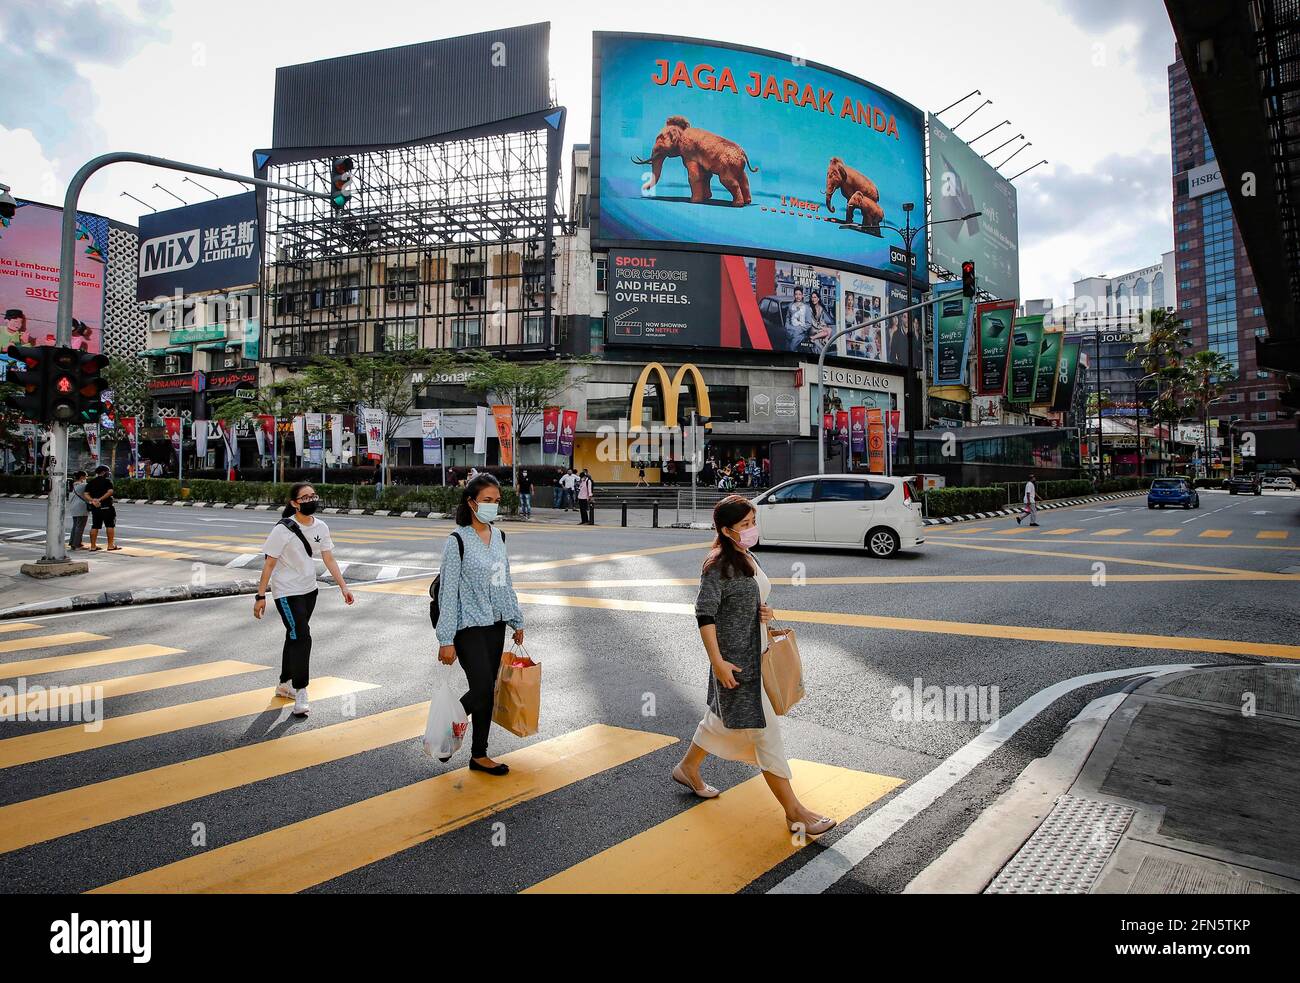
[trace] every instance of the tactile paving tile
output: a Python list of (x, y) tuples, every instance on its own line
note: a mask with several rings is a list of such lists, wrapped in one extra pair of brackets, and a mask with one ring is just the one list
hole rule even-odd
[(1052, 812), (1033, 835), (986, 889), (988, 894), (1085, 894), (1090, 891), (1135, 814), (1133, 809), (1117, 804), (1064, 795), (1057, 800)]

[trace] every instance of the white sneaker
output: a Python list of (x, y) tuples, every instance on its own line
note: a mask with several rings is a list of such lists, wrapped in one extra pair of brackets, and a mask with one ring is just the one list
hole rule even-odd
[(296, 690), (294, 707), (292, 713), (295, 716), (304, 717), (308, 715), (309, 711), (309, 707), (307, 690), (304, 686), (304, 688)]
[(278, 685), (275, 691), (275, 696), (280, 698), (291, 699), (295, 698), (296, 692), (290, 682), (283, 682)]

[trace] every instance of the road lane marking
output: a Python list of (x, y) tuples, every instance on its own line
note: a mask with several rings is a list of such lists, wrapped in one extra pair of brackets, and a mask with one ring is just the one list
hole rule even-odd
[[(1144, 675), (1160, 676), (1191, 669), (1191, 665), (1164, 665), (1099, 672), (1062, 681), (1035, 694), (999, 719), (997, 723), (973, 739), (919, 780), (911, 784), (800, 868), (771, 889), (768, 893), (781, 894), (821, 893), (866, 859), (904, 826), (965, 778), (1019, 731), (1057, 700), (1082, 687)], [(1125, 700), (1125, 694), (1119, 693), (1106, 698), (1106, 715)]]
[(95, 641), (104, 641), (108, 637), (86, 632), (72, 632), (66, 633), (0, 641), (0, 653), (13, 653), (45, 648)]
[(1147, 532), (1145, 535), (1149, 537), (1173, 537), (1181, 534), (1182, 529), (1166, 529), (1158, 529)]
[[(794, 578), (769, 578), (773, 586), (857, 586), (861, 585), (983, 583), (1095, 583), (1095, 575), (1090, 574), (1010, 574), (1004, 575), (982, 574), (970, 575), (858, 576)], [(515, 581), (516, 588), (527, 590), (571, 590), (662, 588), (698, 588), (699, 577), (689, 578), (665, 578), (551, 581)], [(1107, 582), (1144, 583), (1263, 581), (1300, 582), (1300, 574), (1284, 574), (1259, 571), (1236, 573), (1139, 574), (1107, 574)]]
[(21, 622), (0, 622), (0, 634), (6, 634), (21, 631), (38, 629), (44, 627), (37, 624)]
[(195, 560), (198, 558), (192, 554), (186, 554), (170, 551), (154, 549), (129, 545), (122, 545), (121, 550), (123, 555), (128, 556), (147, 557), (160, 559), (181, 560)]
[[(1300, 646), (1192, 636), (1169, 636), (1032, 626), (969, 623), (825, 612), (782, 610), (776, 612), (777, 619), (791, 622), (882, 630), (968, 636), (1004, 640), (1008, 639), (1110, 647), (1205, 652), (1209, 653), (1300, 660)], [(520, 603), (546, 606), (573, 607), (619, 611), (670, 614), (693, 618), (694, 604), (642, 601), (539, 594), (519, 594)]]
[(422, 738), (429, 707), (427, 702), (346, 721), (91, 784), (0, 807), (0, 854), (199, 798), (310, 768), (404, 741)]
[(1112, 537), (1122, 535), (1131, 531), (1130, 529), (1120, 528), (1107, 528), (1109, 529), (1097, 530), (1091, 534), (1095, 537)]
[(1046, 536), (1063, 536), (1086, 531), (1081, 528), (1075, 528), (1065, 528), (1051, 530), (1040, 534)]
[[(932, 544), (949, 546), (954, 548), (1013, 554), (1049, 557), (1079, 559), (1178, 570), (1237, 575), (1250, 574), (1256, 572), (1232, 568), (1212, 567), (1189, 564), (1107, 556), (1056, 551), (1036, 550), (1020, 548), (985, 546), (962, 542), (934, 538), (927, 541)], [(1059, 541), (1062, 542), (1077, 542), (1089, 545), (1097, 544), (1084, 541)], [(1115, 541), (1108, 541), (1107, 545), (1116, 545)]]
[(67, 706), (93, 698), (105, 699), (198, 682), (219, 679), (252, 672), (271, 671), (269, 666), (227, 660), (220, 661), (86, 683), (70, 684), (54, 684), (36, 693), (27, 693), (19, 706), (16, 693), (11, 699), (0, 694), (0, 717), (12, 718), (16, 714), (38, 713), (46, 709)]
[(92, 893), (285, 893), (305, 890), (527, 801), (558, 790), (674, 744), (679, 738), (597, 724), (500, 756), (512, 769), (503, 777), (477, 775), (462, 768), (97, 888)]
[[(1293, 552), (1292, 547), (1251, 545), (1229, 542), (1202, 543), (1186, 542), (1164, 542), (1159, 544), (1160, 548), (1175, 549), (1197, 549), (1274, 551)], [(1148, 541), (1134, 541), (1107, 539), (1106, 546), (1139, 546), (1149, 548), (1156, 545)], [(1098, 544), (1093, 540), (1081, 539), (1075, 540), (1063, 539), (1056, 541), (1061, 543), (1094, 546)], [(992, 542), (1002, 540), (1015, 543), (1015, 540), (993, 535), (982, 537), (982, 540)], [(927, 543), (943, 542), (954, 544), (954, 540), (943, 540), (932, 534), (927, 534)]]
[[(528, 894), (705, 894), (734, 893), (800, 851), (786, 825), (783, 811), (760, 774), (724, 792), (717, 800), (698, 804), (673, 817), (523, 891)], [(842, 823), (903, 784), (901, 779), (806, 761), (791, 760), (792, 783), (801, 801), (812, 810)]]
[(0, 679), (15, 678), (54, 672), (59, 672), (178, 654), (183, 654), (185, 650), (150, 644), (139, 644), (130, 646), (84, 652), (72, 655), (40, 658), (18, 662), (0, 663)]
[[(292, 708), (292, 701), (274, 696), (270, 686), (259, 689), (106, 719), (99, 730), (93, 732), (82, 725), (60, 727), (0, 741), (0, 768), (13, 767), (195, 727), (265, 712), (278, 713)], [(311, 680), (310, 696), (315, 701), (377, 688), (374, 684), (361, 683), (330, 676)]]
[(1285, 540), (1289, 538), (1289, 531), (1262, 531), (1258, 533), (1256, 538), (1260, 540)]
[(1200, 538), (1219, 539), (1225, 539), (1230, 538), (1233, 534), (1233, 530), (1205, 530), (1200, 533)]

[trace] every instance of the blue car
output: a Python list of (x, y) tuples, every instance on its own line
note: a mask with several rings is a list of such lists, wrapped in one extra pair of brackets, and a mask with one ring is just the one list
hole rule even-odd
[(1149, 509), (1177, 506), (1188, 510), (1200, 508), (1199, 494), (1187, 480), (1179, 478), (1162, 478), (1154, 480), (1149, 490), (1147, 504)]

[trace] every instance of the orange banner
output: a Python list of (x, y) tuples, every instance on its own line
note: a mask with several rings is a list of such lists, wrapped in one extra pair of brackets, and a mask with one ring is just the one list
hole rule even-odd
[(493, 405), (492, 410), (500, 446), (500, 466), (513, 466), (513, 428), (512, 407), (508, 405)]
[(867, 413), (867, 444), (870, 472), (876, 474), (884, 474), (886, 470), (885, 450), (886, 442), (886, 435), (882, 410), (878, 408), (868, 408)]

